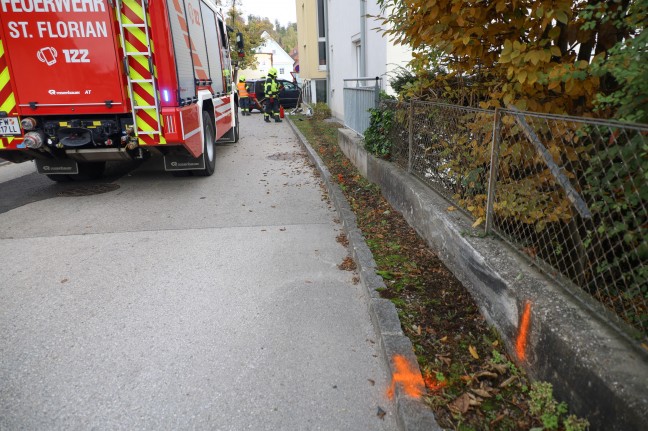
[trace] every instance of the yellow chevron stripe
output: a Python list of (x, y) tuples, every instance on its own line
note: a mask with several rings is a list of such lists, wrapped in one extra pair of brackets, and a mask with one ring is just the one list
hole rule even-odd
[[(13, 111), (15, 109), (16, 103), (14, 95), (12, 91), (8, 96), (6, 100), (0, 102), (0, 111), (9, 112)], [(0, 73), (0, 88), (3, 88), (9, 85), (9, 81), (10, 79), (8, 67), (5, 67)], [(4, 137), (0, 139), (0, 149), (8, 148), (14, 140), (14, 137)], [(4, 57), (5, 53), (4, 47), (2, 39), (0, 39), (0, 58)]]
[(13, 93), (10, 93), (10, 94), (4, 102), (3, 100), (0, 106), (0, 111), (9, 112), (10, 112), (15, 108), (16, 104), (15, 98)]
[[(134, 98), (137, 106), (143, 106), (151, 104), (145, 100), (140, 96), (136, 93), (134, 91)], [(156, 115), (151, 115), (151, 116), (154, 120), (156, 117)], [(148, 92), (147, 88), (146, 90), (145, 88), (144, 90)]]
[(130, 20), (127, 16), (122, 13), (121, 15), (122, 19), (122, 23), (125, 24), (133, 24), (132, 20)]
[(142, 4), (137, 1), (129, 0), (124, 0), (123, 5), (129, 9), (134, 13), (141, 19), (145, 18), (144, 17), (144, 11), (142, 7)]
[[(0, 138), (0, 149), (8, 148), (11, 143), (14, 139), (13, 137), (8, 137), (6, 138)], [(7, 145), (5, 147), (4, 143), (6, 140)]]
[(140, 52), (142, 51), (138, 51), (136, 47), (134, 47), (130, 41), (126, 40), (125, 41), (126, 49), (126, 53), (134, 54)]
[(131, 33), (129, 34), (133, 36), (144, 45), (148, 45), (146, 38), (146, 35), (145, 31), (139, 28), (127, 28), (125, 33)]
[(8, 67), (4, 67), (6, 68), (0, 72), (0, 88), (4, 88), (7, 84), (8, 85), (10, 78)]
[[(137, 130), (145, 131), (147, 132), (156, 130), (156, 128), (152, 126), (138, 116), (137, 119)], [(147, 112), (151, 115), (151, 111), (153, 112), (152, 116), (154, 117), (155, 113), (155, 110), (145, 110)]]
[[(131, 58), (137, 62), (142, 68), (142, 69), (146, 70), (150, 72), (149, 68), (149, 64), (148, 57), (143, 55), (139, 55), (135, 56), (131, 56)], [(137, 71), (131, 68), (132, 72), (137, 74), (140, 75)]]

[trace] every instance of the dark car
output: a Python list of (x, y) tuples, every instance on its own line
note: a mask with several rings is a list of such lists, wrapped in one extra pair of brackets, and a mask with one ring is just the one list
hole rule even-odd
[[(289, 80), (277, 79), (278, 83), (280, 87), (283, 86), (279, 93), (280, 104), (286, 109), (296, 108), (301, 91), (300, 87), (295, 83), (288, 81)], [(264, 88), (264, 84), (265, 80), (257, 79), (259, 80), (250, 80), (246, 81), (249, 88), (251, 103), (250, 110), (256, 109), (263, 112)]]

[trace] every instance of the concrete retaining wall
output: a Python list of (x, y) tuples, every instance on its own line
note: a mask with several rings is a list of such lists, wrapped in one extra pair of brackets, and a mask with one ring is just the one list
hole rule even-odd
[[(574, 413), (589, 420), (592, 429), (609, 430), (645, 430), (648, 423), (648, 353), (619, 335), (589, 311), (572, 295), (550, 282), (499, 240), (480, 236), (466, 216), (457, 211), (448, 211), (450, 204), (419, 181), (392, 164), (367, 154), (359, 137), (349, 129), (340, 129), (338, 139), (343, 151), (365, 177), (380, 186), (383, 194), (440, 256), (446, 265), (472, 294), (485, 317), (500, 333), (508, 350), (533, 378), (552, 382), (556, 398), (567, 402)], [(523, 314), (526, 309), (530, 324), (526, 335), (520, 329)]]

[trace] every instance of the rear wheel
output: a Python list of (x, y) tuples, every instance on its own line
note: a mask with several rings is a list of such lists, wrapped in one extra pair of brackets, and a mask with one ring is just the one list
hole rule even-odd
[(236, 110), (235, 113), (235, 125), (233, 129), (233, 142), (236, 143), (239, 141), (239, 135), (240, 127), (238, 110)]
[(202, 115), (203, 123), (203, 137), (204, 143), (203, 152), (203, 156), (205, 160), (205, 168), (201, 170), (194, 170), (193, 174), (197, 176), (211, 176), (215, 170), (215, 138), (214, 125), (208, 112), (203, 111)]

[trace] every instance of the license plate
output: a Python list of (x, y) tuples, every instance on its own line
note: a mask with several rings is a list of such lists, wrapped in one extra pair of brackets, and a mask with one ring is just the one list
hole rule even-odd
[(4, 117), (0, 119), (0, 135), (4, 135), (21, 136), (20, 120), (16, 117)]

